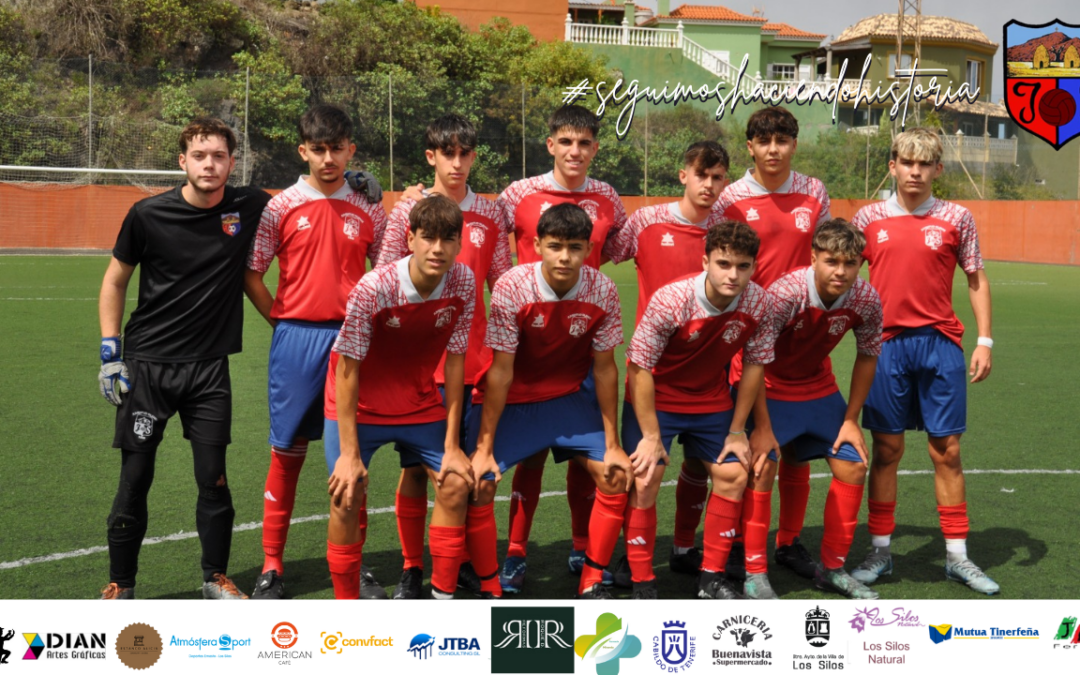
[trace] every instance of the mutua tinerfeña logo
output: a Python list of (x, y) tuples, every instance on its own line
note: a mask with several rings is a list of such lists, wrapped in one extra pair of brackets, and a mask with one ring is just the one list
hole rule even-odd
[(492, 654), (491, 661), (492, 673), (574, 673), (574, 609), (562, 607), (492, 607)]
[(659, 635), (653, 636), (652, 654), (654, 662), (663, 672), (672, 673), (683, 672), (692, 666), (696, 658), (696, 639), (686, 630), (686, 623), (682, 621), (668, 621), (663, 623), (663, 628)]
[[(76, 660), (83, 659), (106, 659), (106, 646), (105, 633), (22, 633), (28, 647), (21, 660), (56, 659)], [(0, 628), (1, 648), (4, 641), (12, 638), (13, 630), (3, 634)], [(7, 659), (10, 654), (9, 650), (1, 650), (0, 655), (0, 663), (7, 663)]]
[(1040, 638), (1039, 629), (1015, 627), (999, 627), (977, 628), (949, 624), (929, 625), (929, 637), (934, 644), (939, 644), (945, 641), (954, 640), (1036, 640)]
[(1080, 629), (1076, 616), (1063, 618), (1054, 637), (1054, 649), (1077, 649), (1080, 644)]
[(1080, 134), (1080, 118), (1077, 114), (1077, 106), (1080, 101), (1080, 27), (1057, 20), (1042, 24), (1026, 24), (1013, 19), (1004, 25), (1005, 55), (1005, 101), (1010, 117), (1022, 128), (1058, 149)]
[(712, 664), (718, 666), (771, 666), (772, 654), (766, 645), (774, 636), (770, 627), (762, 620), (751, 615), (735, 615), (718, 623), (712, 636), (716, 646), (712, 651)]

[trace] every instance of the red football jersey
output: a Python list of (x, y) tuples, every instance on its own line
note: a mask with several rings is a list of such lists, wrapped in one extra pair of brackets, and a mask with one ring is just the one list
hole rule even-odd
[(301, 177), (296, 184), (272, 198), (263, 212), (247, 264), (249, 269), (265, 274), (276, 255), (280, 271), (277, 291), (271, 311), (271, 318), (318, 322), (341, 321), (345, 316), (347, 298), (366, 270), (366, 258), (376, 262), (386, 225), (386, 216), (381, 204), (372, 204), (346, 184), (329, 198), (312, 187)]
[[(854, 331), (858, 353), (873, 356), (881, 354), (882, 306), (877, 293), (869, 283), (859, 277), (851, 289), (826, 309), (817, 291), (813, 269), (808, 267), (787, 274), (768, 288), (773, 301), (773, 327), (777, 337), (774, 361), (766, 367), (765, 378), (768, 398), (787, 401), (804, 401), (817, 399), (838, 391), (829, 355), (848, 331)], [(741, 373), (741, 363), (733, 363), (732, 378), (736, 383)]]
[(786, 273), (809, 264), (813, 235), (817, 225), (831, 218), (829, 199), (822, 181), (792, 171), (787, 181), (775, 192), (770, 192), (761, 185), (749, 170), (743, 178), (731, 184), (723, 191), (714, 208), (728, 218), (750, 224), (762, 240), (752, 280), (766, 288)]
[(635, 259), (638, 281), (638, 300), (635, 325), (639, 324), (652, 295), (661, 287), (675, 280), (702, 270), (702, 260), (708, 228), (724, 216), (715, 210), (705, 221), (693, 223), (682, 216), (678, 202), (639, 208), (629, 219), (626, 226), (616, 236), (610, 256), (613, 262), (620, 263), (631, 258)]
[(734, 407), (728, 388), (725, 368), (742, 348), (751, 363), (766, 364), (772, 361), (775, 338), (771, 319), (772, 301), (766, 291), (753, 282), (724, 309), (717, 308), (709, 302), (705, 291), (706, 275), (705, 271), (664, 286), (655, 293), (627, 349), (627, 359), (642, 368), (649, 368), (654, 376), (656, 409), (664, 412), (700, 414), (725, 411)]
[(912, 213), (907, 213), (894, 198), (867, 206), (859, 210), (851, 222), (866, 235), (867, 245), (863, 255), (869, 263), (870, 281), (881, 297), (884, 309), (884, 339), (888, 340), (908, 328), (933, 327), (957, 344), (961, 344), (964, 328), (952, 308), (953, 270), (958, 264), (965, 273), (971, 274), (983, 268), (976, 227), (970, 211), (960, 205), (931, 197)]
[[(477, 374), (491, 357), (485, 350), (486, 315), (483, 280), (492, 288), (500, 276), (512, 267), (508, 235), (501, 209), (492, 201), (476, 194), (469, 188), (464, 200), (459, 203), (464, 219), (461, 251), (455, 261), (470, 267), (476, 281), (476, 301), (465, 366), (465, 384), (475, 385)], [(409, 214), (417, 201), (405, 198), (395, 206), (390, 215), (377, 262), (379, 266), (395, 262), (409, 255), (406, 236), (410, 228)], [(443, 357), (436, 371), (436, 382), (441, 385), (445, 382)]]
[(611, 255), (611, 243), (620, 229), (624, 227), (627, 219), (624, 207), (616, 191), (608, 184), (588, 177), (582, 187), (576, 190), (567, 190), (555, 181), (553, 171), (542, 175), (514, 182), (502, 192), (497, 201), (503, 211), (508, 228), (516, 234), (518, 264), (537, 263), (540, 259), (534, 249), (538, 220), (546, 209), (554, 205), (567, 202), (577, 204), (589, 214), (593, 224), (591, 239), (594, 245), (593, 250), (586, 262), (590, 267), (599, 268), (602, 255)]
[(475, 285), (472, 273), (464, 264), (456, 262), (426, 301), (417, 292), (407, 271), (411, 257), (379, 268), (361, 280), (350, 295), (346, 318), (334, 346), (327, 379), (324, 412), (327, 419), (336, 419), (336, 355), (341, 354), (360, 361), (357, 421), (370, 424), (418, 424), (446, 419), (446, 412), (434, 378), (435, 368), (445, 353), (465, 354), (474, 305)]
[[(486, 343), (491, 349), (515, 354), (513, 381), (507, 399), (509, 404), (545, 401), (576, 392), (591, 369), (593, 352), (609, 351), (623, 342), (620, 306), (616, 286), (610, 279), (593, 268), (582, 267), (578, 284), (560, 299), (543, 278), (539, 262), (515, 267), (497, 282), (492, 296)], [(474, 392), (474, 403), (482, 403), (486, 384), (482, 375)]]

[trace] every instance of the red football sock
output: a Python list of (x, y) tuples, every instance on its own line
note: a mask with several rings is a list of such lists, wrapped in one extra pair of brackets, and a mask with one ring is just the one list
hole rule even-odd
[(602, 570), (610, 563), (610, 559), (622, 528), (629, 496), (625, 493), (606, 495), (594, 488), (595, 495), (586, 548), (586, 563), (582, 571), (579, 594), (602, 580)]
[(804, 523), (810, 490), (810, 465), (796, 466), (781, 459), (778, 468), (778, 488), (780, 500), (779, 522), (776, 543), (777, 547), (791, 545), (795, 537), (800, 535)]
[(858, 513), (861, 505), (865, 486), (849, 484), (833, 478), (831, 482), (825, 505), (824, 526), (821, 548), (821, 564), (827, 569), (843, 568), (856, 530)]
[(283, 554), (286, 544), (290, 521), (294, 506), (297, 482), (306, 456), (306, 443), (301, 453), (299, 447), (281, 450), (273, 447), (264, 492), (264, 510), (262, 539), (264, 552), (263, 572), (274, 570), (283, 573)]
[(745, 568), (747, 573), (754, 574), (762, 574), (767, 572), (767, 546), (768, 534), (771, 518), (771, 492), (766, 492), (747, 489), (744, 494), (741, 522), (744, 535), (745, 557)]
[(886, 536), (891, 536), (895, 528), (895, 516), (896, 502), (879, 502), (872, 499), (868, 499), (868, 528), (871, 535)]
[(969, 532), (969, 519), (967, 513), (966, 502), (960, 504), (951, 506), (938, 506), (937, 509), (939, 514), (940, 524), (945, 539), (966, 539)]
[(647, 508), (628, 508), (625, 523), (625, 539), (628, 561), (630, 566), (633, 583), (639, 583), (649, 581), (655, 578), (653, 563), (657, 525), (657, 513), (655, 504)]
[(494, 503), (483, 506), (468, 506), (466, 532), (467, 553), (470, 557), (475, 570), (480, 578), (482, 591), (490, 592), (497, 597), (502, 597), (502, 592), (498, 577), (499, 568), (497, 554), (497, 529), (494, 513)]
[(426, 497), (409, 497), (397, 492), (395, 500), (395, 510), (399, 535), (404, 562), (403, 567), (407, 569), (411, 567), (423, 567), (424, 539), (428, 501)]
[(574, 550), (586, 550), (589, 539), (596, 484), (587, 468), (571, 460), (567, 469), (566, 481), (567, 489), (567, 498), (571, 515), (571, 527), (573, 546)]
[(706, 508), (702, 569), (712, 572), (722, 572), (725, 568), (735, 535), (740, 516), (742, 502), (729, 499), (712, 492)]
[(460, 562), (465, 550), (465, 538), (466, 526), (437, 526), (431, 525), (429, 529), (429, 543), (432, 562), (432, 570), (431, 583), (433, 589), (452, 595), (457, 585)]
[(334, 599), (360, 599), (360, 573), (364, 541), (351, 544), (341, 545), (327, 542), (327, 558), (334, 589)]
[(679, 476), (676, 488), (676, 503), (675, 522), (673, 546), (683, 548), (693, 548), (695, 543), (697, 529), (701, 520), (701, 516), (709, 497), (708, 478), (704, 476), (698, 476), (685, 471), (685, 464)]
[(538, 503), (541, 490), (544, 467), (531, 468), (518, 463), (514, 471), (510, 509), (509, 537), (508, 557), (514, 556), (525, 557), (532, 523)]

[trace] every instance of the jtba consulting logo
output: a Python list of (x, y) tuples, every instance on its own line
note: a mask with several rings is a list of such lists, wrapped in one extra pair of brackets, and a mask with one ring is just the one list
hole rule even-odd
[(518, 608), (492, 607), (492, 673), (574, 673), (574, 667), (574, 612), (573, 608), (547, 607)]

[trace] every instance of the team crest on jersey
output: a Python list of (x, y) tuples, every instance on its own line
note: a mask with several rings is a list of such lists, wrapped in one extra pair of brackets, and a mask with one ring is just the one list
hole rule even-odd
[(454, 307), (450, 306), (437, 310), (434, 314), (436, 320), (435, 323), (435, 329), (442, 328), (450, 324), (453, 316)]
[(401, 323), (399, 318), (395, 316), (391, 316), (386, 322), (386, 327), (391, 328), (401, 328)]
[(466, 224), (469, 229), (469, 240), (474, 246), (478, 248), (482, 247), (485, 241), (487, 227), (481, 223), (468, 223)]
[(221, 215), (222, 229), (224, 233), (231, 237), (239, 233), (241, 229), (240, 212), (232, 212), (230, 213), (225, 213)]
[(157, 419), (154, 415), (144, 411), (137, 411), (133, 413), (134, 419), (134, 423), (133, 430), (135, 434), (139, 439), (144, 441), (153, 435), (154, 423)]
[(599, 204), (595, 201), (585, 199), (576, 204), (585, 211), (589, 216), (591, 221), (595, 224), (599, 214)]
[(360, 234), (361, 228), (363, 221), (358, 215), (351, 213), (346, 213), (343, 218), (344, 222), (343, 229), (345, 236), (354, 241)]
[(722, 336), (722, 338), (725, 342), (730, 344), (736, 341), (740, 336), (743, 330), (747, 325), (741, 321), (736, 319), (729, 322)]
[(661, 242), (661, 246), (666, 247), (674, 247), (675, 245), (674, 238), (672, 234), (668, 233), (664, 233)]
[(749, 208), (746, 213), (746, 218), (747, 222), (760, 220), (760, 217), (756, 209), (752, 208)]
[(930, 225), (921, 229), (924, 234), (924, 243), (930, 248), (935, 251), (943, 245), (943, 234), (946, 230), (940, 226)]
[(802, 330), (802, 329), (804, 325), (804, 320), (800, 319), (795, 325), (793, 330), (796, 331)]
[(888, 241), (889, 239), (887, 231), (884, 229), (880, 229), (877, 235), (877, 243), (882, 243)]
[(687, 342), (691, 342), (695, 341), (700, 338), (700, 330), (695, 330), (687, 337)]
[(534, 318), (531, 324), (531, 327), (536, 328), (544, 328), (546, 324), (545, 317), (544, 313), (538, 313)]
[(829, 317), (829, 334), (833, 336), (842, 335), (846, 330), (848, 321), (848, 317), (845, 316)]
[(798, 229), (803, 232), (808, 232), (811, 227), (811, 219), (812, 211), (808, 208), (804, 207), (800, 207), (793, 210), (792, 212), (795, 217), (795, 224)]
[(578, 313), (576, 314), (572, 314), (568, 317), (571, 323), (569, 330), (569, 334), (576, 338), (580, 337), (586, 334), (588, 330), (588, 324), (592, 317), (588, 314)]

